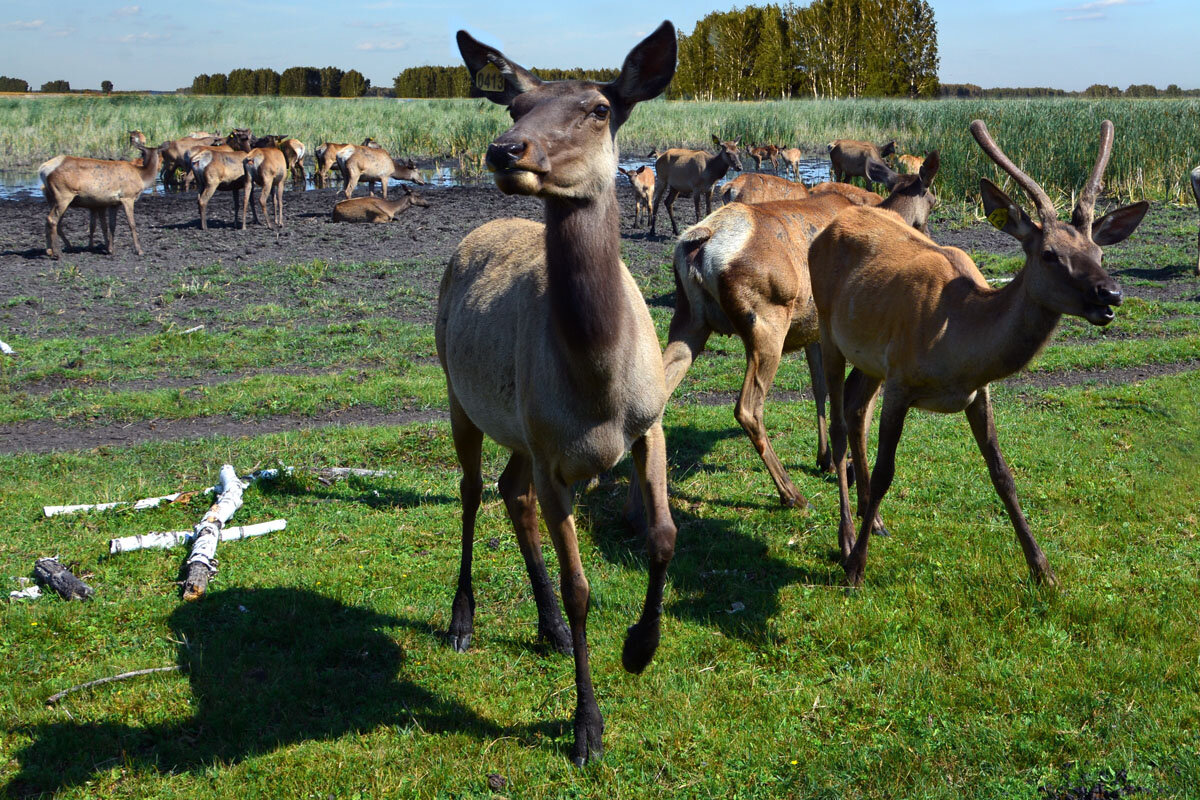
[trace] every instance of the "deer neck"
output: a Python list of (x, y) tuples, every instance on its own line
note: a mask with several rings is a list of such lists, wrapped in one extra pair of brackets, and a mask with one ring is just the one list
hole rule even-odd
[(380, 204), (389, 214), (393, 215), (405, 209), (410, 202), (410, 198), (405, 195), (400, 198), (395, 200), (386, 200), (380, 199)]
[(1046, 344), (1058, 324), (1061, 314), (1038, 303), (1030, 296), (1022, 269), (1006, 287), (984, 296), (980, 303), (982, 313), (977, 318), (976, 341), (981, 344), (979, 363), (988, 382), (1000, 379), (1018, 371), (1028, 364)]
[(726, 160), (719, 153), (710, 155), (703, 171), (703, 177), (706, 185), (711, 185), (715, 183), (726, 175), (730, 167)]
[(138, 171), (144, 188), (150, 188), (155, 183), (161, 162), (161, 153), (156, 149), (147, 151), (143, 157), (143, 163)]
[(610, 183), (599, 196), (582, 200), (555, 198), (546, 198), (546, 261), (551, 325), (572, 369), (586, 368), (590, 363), (600, 367), (604, 360), (595, 357), (615, 347), (622, 336), (628, 333), (623, 282), (623, 268), (619, 250), (619, 213), (614, 184)]

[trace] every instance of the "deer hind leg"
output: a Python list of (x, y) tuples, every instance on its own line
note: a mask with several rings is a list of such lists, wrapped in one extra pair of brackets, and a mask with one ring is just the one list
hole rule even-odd
[(542, 552), (541, 539), (536, 510), (537, 496), (533, 486), (532, 461), (528, 455), (514, 452), (498, 482), (498, 487), (517, 536), (538, 611), (538, 638), (549, 643), (558, 652), (569, 655), (573, 652), (571, 634), (564, 620), (548, 574)]
[[(131, 232), (131, 236), (135, 252), (139, 255), (143, 255), (136, 229), (134, 214), (134, 207), (135, 197), (127, 197), (121, 201)], [(115, 235), (115, 207), (112, 212), (110, 229)], [(110, 238), (110, 255), (112, 243)]]
[[(59, 259), (59, 254), (55, 249), (55, 239), (61, 235), (59, 224), (65, 212), (74, 198), (70, 196), (65, 198), (56, 196), (50, 210), (47, 215), (45, 228), (46, 240), (46, 255), (52, 258)], [(62, 236), (64, 247), (68, 246), (65, 236)]]
[(679, 236), (678, 226), (673, 214), (673, 205), (679, 193), (673, 188), (668, 190), (664, 203), (672, 226), (674, 235)]
[(1036, 542), (1021, 509), (1012, 474), (1000, 450), (990, 403), (990, 394), (986, 386), (965, 410), (973, 435), (986, 463), (994, 488), (1005, 507), (1023, 551), (1032, 576), (1036, 582), (1054, 586), (1058, 581), (1043, 552)]
[(117, 209), (115, 206), (109, 206), (106, 212), (101, 212), (99, 216), (102, 228), (102, 234), (105, 240), (106, 247), (110, 247), (114, 244), (116, 227)]
[(571, 760), (578, 766), (602, 756), (603, 718), (596, 702), (590, 671), (586, 630), (589, 594), (589, 585), (582, 568), (572, 510), (572, 489), (550, 475), (535, 461), (533, 468), (536, 491), (559, 561), (561, 573), (561, 592), (569, 623), (574, 654), (577, 703), (574, 721), (575, 741), (571, 751)]
[(831, 456), (839, 487), (839, 516), (838, 541), (843, 563), (849, 558), (855, 543), (853, 517), (849, 503), (849, 483), (846, 464), (847, 434), (844, 405), (845, 373), (846, 359), (833, 342), (827, 331), (822, 326), (821, 343), (821, 360), (829, 396), (830, 414), (830, 438)]
[(258, 204), (261, 209), (262, 219), (269, 229), (273, 228), (272, 217), (268, 211), (268, 200), (273, 193), (273, 187), (269, 180), (264, 180), (263, 184), (259, 187), (259, 193)]
[[(359, 179), (359, 173), (355, 170), (350, 170), (347, 172), (343, 172), (342, 175), (344, 183), (344, 195), (346, 199), (350, 199)], [(368, 183), (368, 189), (370, 194), (370, 187)]]
[(653, 658), (660, 640), (660, 624), (666, 573), (674, 554), (677, 529), (671, 517), (668, 502), (665, 438), (659, 421), (634, 443), (632, 450), (636, 480), (640, 486), (648, 517), (647, 542), (649, 569), (646, 595), (642, 613), (638, 621), (628, 629), (622, 653), (622, 662), (626, 671), (639, 675)]
[(649, 232), (651, 236), (655, 235), (655, 226), (657, 213), (667, 191), (667, 185), (664, 179), (661, 178), (656, 181), (650, 203), (648, 224), (649, 226)]
[(903, 431), (904, 422), (910, 403), (900, 385), (892, 384), (885, 388), (884, 399), (879, 428), (879, 440), (876, 461), (870, 477), (859, 479), (870, 483), (869, 502), (863, 515), (858, 537), (851, 552), (844, 565), (848, 586), (859, 586), (863, 578), (870, 538), (882, 499), (890, 487), (894, 475), (896, 450)]
[[(781, 504), (786, 507), (806, 508), (809, 503), (807, 498), (796, 488), (770, 442), (764, 422), (765, 398), (772, 384), (780, 363), (785, 339), (790, 321), (791, 305), (759, 309), (757, 314), (749, 313), (750, 309), (730, 309), (726, 315), (734, 322), (745, 345), (747, 363), (742, 389), (734, 409), (735, 417), (747, 434), (775, 483)], [(747, 328), (738, 323), (752, 317), (755, 321)]]
[(816, 465), (819, 471), (834, 472), (828, 440), (828, 429), (826, 417), (826, 409), (827, 391), (823, 371), (819, 341), (804, 345), (805, 356), (809, 371), (817, 418), (817, 446)]
[[(857, 512), (861, 518), (869, 504), (870, 490), (870, 468), (867, 461), (867, 436), (881, 382), (867, 376), (856, 368), (852, 368), (846, 381), (843, 400), (848, 429), (849, 443), (852, 461), (848, 470), (849, 482), (857, 484)], [(876, 535), (889, 535), (877, 513), (872, 524), (872, 533)]]
[(461, 653), (469, 649), (473, 632), (473, 620), (475, 605), (471, 575), (476, 517), (482, 494), (481, 453), (483, 433), (468, 417), (451, 391), (449, 395), (453, 443), (463, 473), (460, 482), (462, 511), (461, 558), (457, 589), (453, 602), (448, 638), (454, 650)]
[(275, 187), (275, 209), (277, 226), (281, 229), (284, 225), (283, 218), (283, 206), (285, 175), (280, 175), (277, 179)]

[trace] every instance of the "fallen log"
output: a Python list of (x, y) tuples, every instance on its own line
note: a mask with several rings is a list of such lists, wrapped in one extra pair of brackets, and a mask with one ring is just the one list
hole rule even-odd
[(151, 668), (127, 672), (90, 681), (70, 687), (47, 698), (46, 705), (53, 706), (66, 695), (73, 692), (92, 687), (143, 675), (161, 672), (178, 671), (185, 671), (185, 667), (181, 665)]
[(194, 539), (190, 555), (186, 562), (187, 574), (183, 587), (183, 599), (190, 602), (200, 599), (205, 595), (208, 583), (217, 570), (216, 552), (221, 530), (225, 524), (242, 504), (242, 495), (246, 484), (241, 481), (232, 465), (226, 464), (221, 467), (219, 481), (213, 490), (218, 498), (194, 529)]
[[(146, 549), (167, 549), (192, 542), (196, 535), (193, 529), (183, 531), (153, 532), (146, 534), (110, 539), (108, 552), (112, 555)], [(259, 536), (286, 529), (286, 520), (279, 519), (251, 525), (222, 528), (219, 533), (219, 541), (224, 542)]]
[(9, 345), (2, 341), (0, 341), (0, 353), (8, 355), (15, 355), (15, 352)]
[(48, 586), (60, 595), (65, 600), (77, 599), (82, 600), (90, 599), (94, 593), (93, 589), (73, 574), (55, 558), (40, 558), (35, 561), (34, 576), (36, 581), (40, 584)]

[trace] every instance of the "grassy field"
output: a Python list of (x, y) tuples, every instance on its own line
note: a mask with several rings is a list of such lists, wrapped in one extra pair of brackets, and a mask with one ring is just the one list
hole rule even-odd
[[(977, 196), (979, 176), (1005, 177), (981, 153), (967, 131), (971, 119), (984, 118), (997, 142), (1051, 193), (1070, 198), (1078, 189), (1078, 176), (1087, 174), (1094, 160), (1100, 120), (1110, 117), (1116, 125), (1116, 142), (1106, 176), (1106, 190), (1123, 198), (1192, 202), (1186, 179), (1200, 146), (1200, 100), (1043, 100), (926, 101), (878, 100), (746, 102), (654, 102), (622, 128), (622, 148), (633, 154), (670, 146), (706, 147), (714, 133), (724, 138), (798, 146), (823, 155), (828, 142), (836, 138), (897, 139), (902, 152), (941, 151), (943, 168), (938, 179), (939, 192), (948, 200)], [(502, 108), (481, 100), (400, 101), (387, 99), (340, 99), (158, 96), (0, 97), (0, 147), (9, 167), (31, 167), (61, 152), (110, 158), (125, 155), (126, 131), (137, 127), (155, 142), (197, 129), (224, 131), (237, 125), (295, 136), (315, 147), (321, 141), (357, 141), (370, 134), (394, 152), (423, 157), (480, 150), (509, 123)]]
[[(249, 438), (150, 443), (49, 455), (0, 455), (0, 572), (11, 590), (39, 555), (60, 554), (98, 589), (92, 603), (71, 605), (52, 598), (0, 605), (0, 795), (121, 798), (436, 797), (1041, 798), (1040, 786), (1068, 787), (1125, 772), (1151, 799), (1200, 796), (1200, 638), (1194, 599), (1200, 591), (1200, 413), (1200, 312), (1194, 299), (1134, 299), (1102, 330), (1069, 319), (1031, 369), (1042, 384), (1006, 382), (993, 390), (1000, 436), (1031, 525), (1063, 585), (1056, 591), (1031, 586), (1013, 533), (961, 416), (910, 415), (894, 483), (882, 510), (893, 536), (875, 541), (863, 589), (847, 592), (835, 556), (836, 486), (810, 467), (815, 444), (810, 401), (770, 400), (767, 419), (777, 449), (813, 507), (808, 516), (780, 508), (766, 472), (724, 403), (703, 400), (739, 386), (744, 363), (741, 342), (718, 337), (691, 371), (666, 413), (673, 513), (681, 534), (668, 582), (662, 647), (644, 676), (628, 676), (619, 667), (620, 644), (642, 601), (646, 577), (642, 545), (620, 522), (628, 463), (578, 495), (578, 525), (593, 604), (589, 620), (593, 674), (606, 724), (606, 759), (581, 771), (568, 766), (574, 691), (572, 663), (534, 643), (536, 614), (516, 543), (495, 489), (486, 489), (475, 548), (476, 633), (471, 653), (455, 655), (444, 642), (458, 560), (458, 471), (445, 423), (320, 429)], [(349, 264), (196, 265), (179, 276), (179, 292), (212, 292), (231, 302), (179, 320), (211, 330), (183, 338), (175, 328), (77, 339), (5, 333), (21, 356), (0, 359), (0, 423), (122, 424), (203, 415), (320, 415), (352, 407), (443, 409), (445, 402), (429, 327), (382, 318), (383, 297), (363, 296), (355, 323), (321, 320), (322, 291), (365, 267)], [(190, 527), (207, 504), (202, 497), (149, 511), (41, 518), (42, 504), (129, 499), (206, 486), (226, 460), (239, 466), (351, 466), (396, 470), (393, 476), (324, 484), (309, 473), (248, 489), (238, 521), (287, 518), (288, 531), (221, 547), (221, 569), (205, 602), (183, 606), (173, 585), (184, 554), (176, 550), (102, 556), (109, 537)], [(1164, 270), (1192, 264), (1191, 211), (1156, 210), (1146, 244), (1136, 235), (1109, 259), (1126, 285), (1157, 285)], [(1175, 373), (1125, 386), (1043, 387), (1075, 373), (1147, 364), (1176, 365)], [(78, 692), (50, 709), (44, 699), (67, 686), (122, 671), (178, 664), (187, 669)], [(234, 302), (244, 281), (273, 281), (295, 302), (251, 309)], [(672, 291), (665, 262), (632, 263), (648, 298)], [(775, 396), (808, 388), (804, 364), (790, 357), (780, 371)], [(147, 389), (156, 380), (186, 381), (216, 370), (230, 373), (218, 388)], [(987, 275), (1009, 275), (1013, 260), (980, 253)], [(484, 472), (494, 480), (505, 457), (489, 443)], [(389, 266), (400, 286), (406, 271), (432, 268), (400, 258)], [(61, 268), (61, 279), (92, 293), (92, 278)], [(656, 304), (651, 313), (664, 337), (670, 310)], [(498, 793), (487, 788), (491, 772), (509, 781)]]

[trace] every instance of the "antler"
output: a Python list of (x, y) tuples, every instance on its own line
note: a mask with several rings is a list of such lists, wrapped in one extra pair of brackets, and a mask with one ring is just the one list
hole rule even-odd
[(1113, 123), (1109, 120), (1103, 120), (1101, 127), (1100, 145), (1097, 159), (1092, 172), (1080, 195), (1072, 216), (1072, 224), (1085, 235), (1090, 237), (1095, 205), (1101, 186), (1101, 180), (1111, 154), (1114, 135)]
[(1052, 201), (1040, 186), (1009, 159), (1000, 149), (991, 137), (984, 122), (980, 120), (974, 120), (970, 126), (971, 133), (985, 153), (1017, 182), (1035, 204), (1043, 223), (1057, 219), (1057, 212)]

